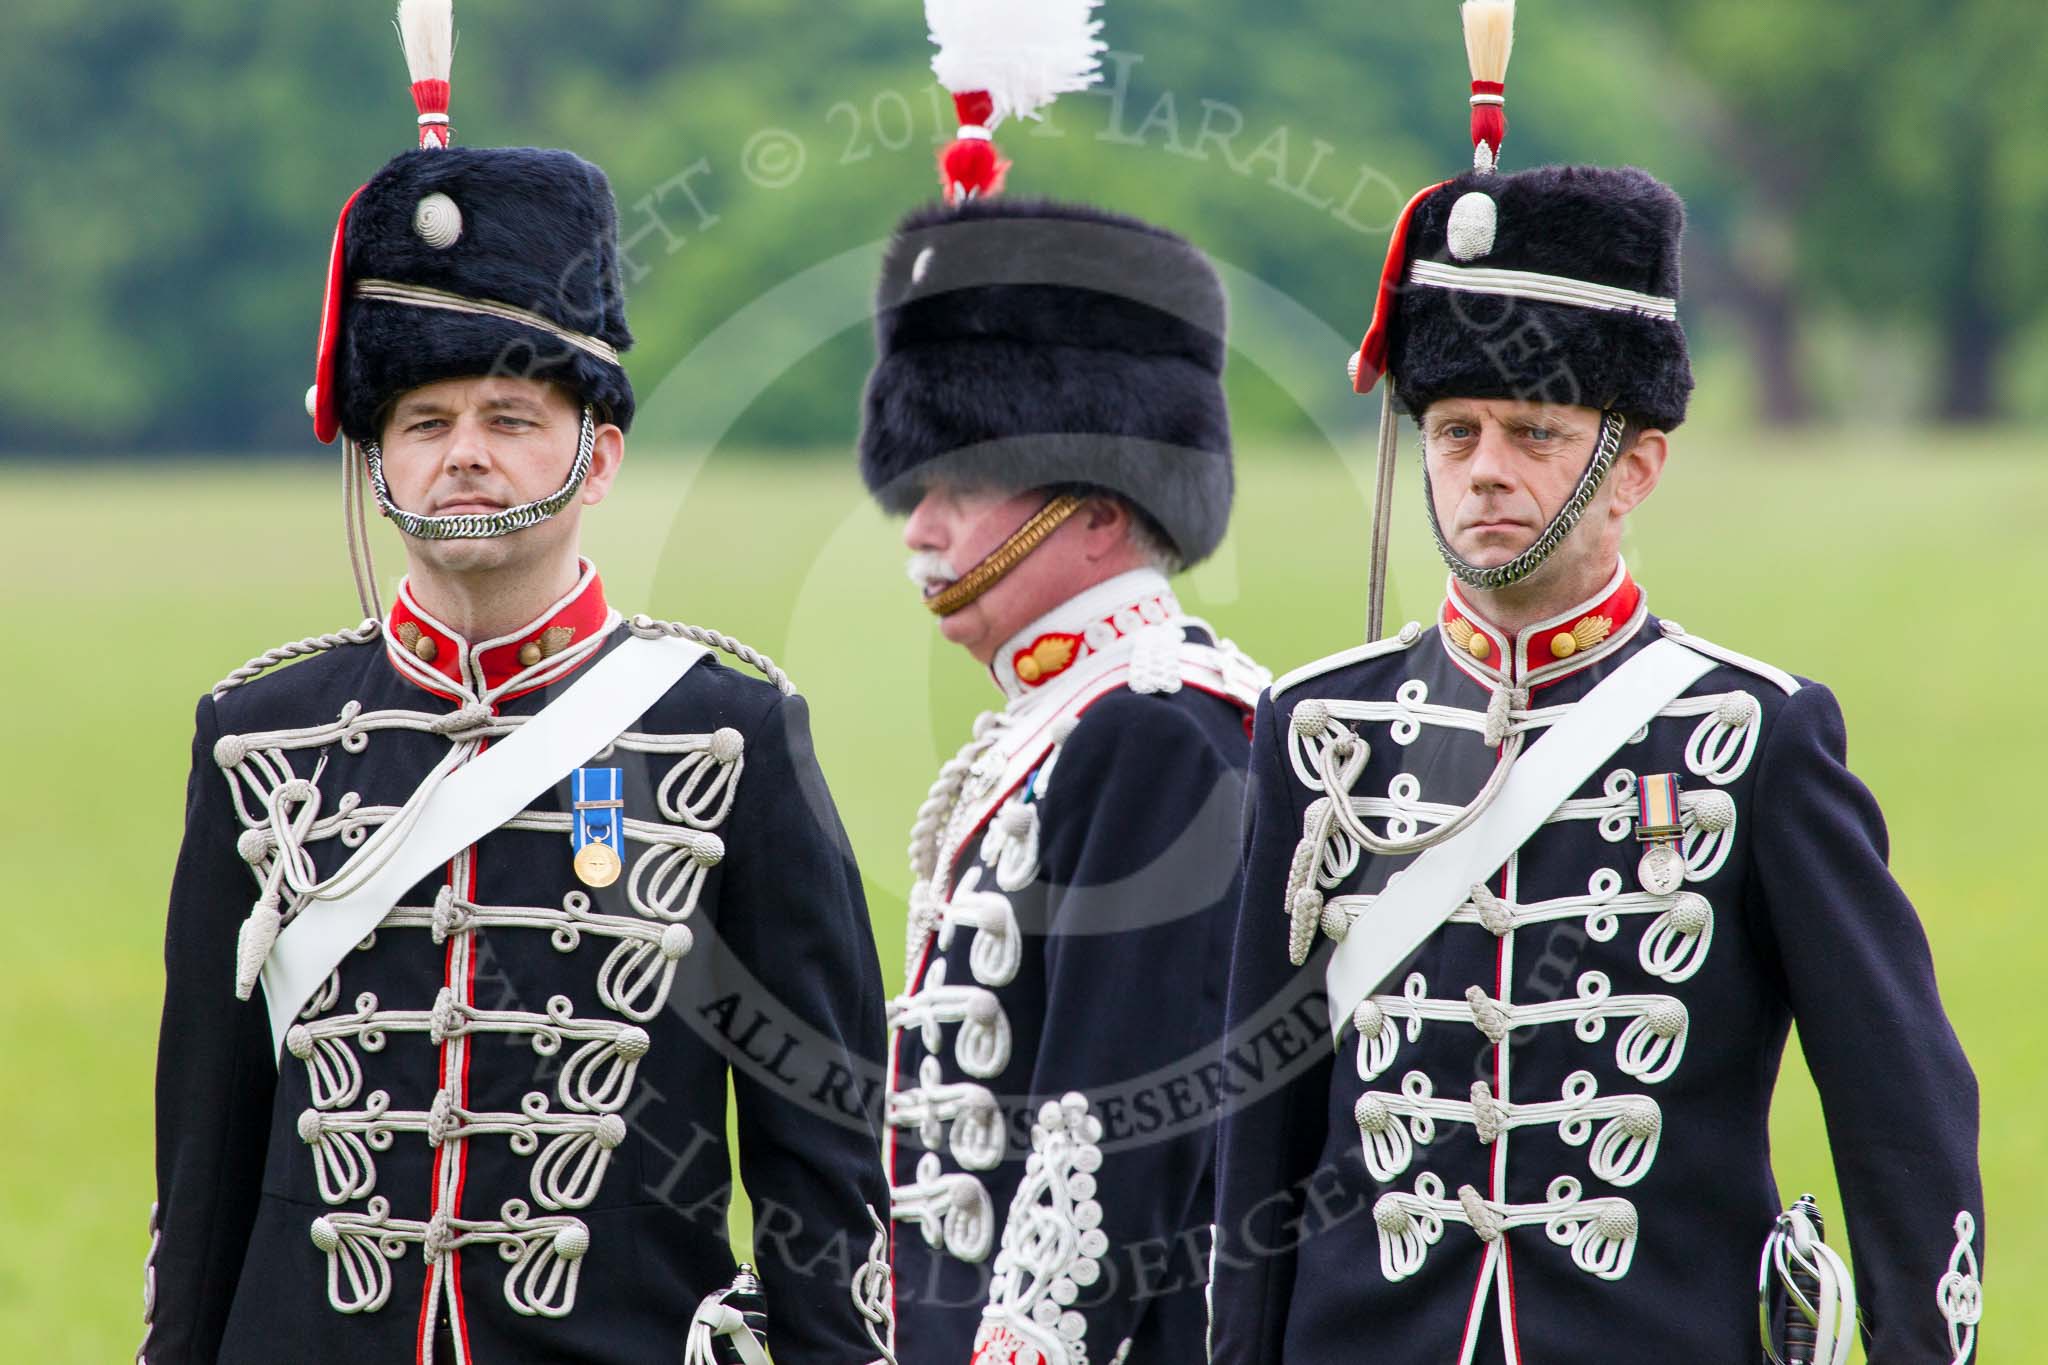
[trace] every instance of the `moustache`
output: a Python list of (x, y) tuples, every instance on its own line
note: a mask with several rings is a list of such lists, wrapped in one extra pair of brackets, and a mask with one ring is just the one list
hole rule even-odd
[(920, 551), (912, 554), (906, 562), (906, 573), (912, 584), (922, 589), (934, 581), (950, 584), (960, 577), (943, 555), (930, 551)]

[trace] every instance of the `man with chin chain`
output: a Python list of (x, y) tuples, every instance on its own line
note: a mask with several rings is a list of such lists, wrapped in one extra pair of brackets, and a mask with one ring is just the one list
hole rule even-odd
[[(1228, 993), (1231, 1027), (1279, 995), (1321, 987), (1337, 1049), (1265, 1100), (1226, 1114), (1220, 1137), (1214, 1360), (1232, 1365), (1427, 1365), (1601, 1360), (1844, 1363), (1859, 1333), (1872, 1362), (1966, 1362), (1977, 1341), (1984, 1239), (1976, 1083), (1940, 1001), (1920, 920), (1886, 867), (1886, 829), (1871, 793), (1848, 771), (1842, 711), (1827, 689), (1660, 621), (1618, 553), (1626, 518), (1656, 489), (1693, 386), (1677, 306), (1682, 205), (1644, 172), (1576, 166), (1497, 171), (1510, 4), (1477, 0), (1465, 6), (1473, 73), (1474, 170), (1417, 194), (1396, 226), (1371, 327), (1352, 367), (1359, 393), (1383, 381), (1382, 479), (1390, 479), (1398, 405), (1419, 424), (1426, 514), (1451, 576), (1436, 617), (1282, 675), (1259, 702), (1249, 782), (1244, 893)], [(1794, 1021), (1824, 1106), (1856, 1267), (1853, 1287), (1804, 1200), (1785, 1213), (1770, 1165), (1768, 1117), (1779, 1059)], [(1387, 504), (1381, 502), (1372, 615), (1379, 603)]]
[[(810, 1103), (823, 1079), (871, 1076), (881, 1057), (882, 986), (858, 876), (811, 749), (805, 704), (774, 664), (726, 636), (616, 611), (579, 543), (582, 513), (614, 490), (633, 413), (613, 198), (601, 170), (564, 150), (450, 147), (447, 114), (452, 25), (446, 0), (406, 0), (399, 13), (419, 111), (419, 146), (389, 161), (347, 202), (335, 236), (311, 415), (403, 536), (408, 571), (387, 611), (376, 606), (359, 505), (349, 507), (364, 625), (277, 648), (235, 671), (198, 703), (184, 840), (170, 893), (157, 1088), (157, 1190), (140, 1360), (157, 1364), (562, 1360), (647, 1365), (761, 1360), (759, 1301), (730, 1295), (765, 1285), (777, 1360), (838, 1364), (889, 1359), (879, 1116), (862, 1105)], [(758, 1284), (737, 1279), (728, 1240), (728, 1079), (737, 1095), (739, 1163), (762, 1231)], [(707, 657), (731, 652), (766, 681)]]

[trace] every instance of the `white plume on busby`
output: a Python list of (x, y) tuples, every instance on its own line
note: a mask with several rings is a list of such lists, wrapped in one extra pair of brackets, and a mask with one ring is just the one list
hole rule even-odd
[(1472, 83), (1472, 127), (1475, 168), (1493, 170), (1506, 132), (1504, 85), (1514, 40), (1515, 0), (1465, 0), (1460, 11)]
[(926, 0), (926, 15), (932, 41), (938, 48), (931, 65), (940, 84), (951, 93), (986, 91), (993, 104), (990, 127), (1011, 116), (1033, 118), (1061, 94), (1087, 89), (1098, 77), (1101, 21), (1093, 17), (1100, 0), (1048, 0), (1035, 4), (1009, 0)]
[(445, 148), (451, 143), (448, 122), (450, 80), (455, 42), (452, 0), (400, 0), (394, 22), (400, 36), (419, 117), (419, 146)]
[(1197, 247), (1168, 230), (1085, 203), (1001, 197), (1004, 163), (990, 141), (990, 128), (1006, 117), (1035, 117), (1060, 94), (1088, 89), (1100, 75), (1098, 0), (926, 0), (936, 77), (953, 95), (962, 130), (939, 158), (945, 204), (922, 207), (901, 220), (885, 254), (876, 308), (877, 359), (865, 392), (859, 464), (870, 493), (892, 514), (908, 514), (936, 481), (1015, 489), (1100, 489), (1132, 502), (1184, 565), (1199, 562), (1215, 550), (1226, 532), (1235, 481), (1223, 370), (1228, 303), (1217, 271)]
[(952, 94), (960, 124), (957, 138), (939, 153), (941, 186), (949, 203), (1000, 191), (1008, 166), (990, 140), (993, 129), (1008, 117), (1035, 118), (1061, 94), (1087, 89), (1098, 79), (1101, 21), (1092, 16), (1100, 0), (925, 0), (930, 39), (938, 48), (931, 65), (939, 84)]

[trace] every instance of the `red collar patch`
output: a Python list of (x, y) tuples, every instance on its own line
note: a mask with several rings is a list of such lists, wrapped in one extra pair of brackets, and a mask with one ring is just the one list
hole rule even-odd
[(1065, 671), (1080, 657), (1084, 643), (1082, 635), (1066, 632), (1052, 632), (1038, 636), (1028, 647), (1013, 652), (1012, 665), (1018, 679), (1028, 687), (1036, 687)]

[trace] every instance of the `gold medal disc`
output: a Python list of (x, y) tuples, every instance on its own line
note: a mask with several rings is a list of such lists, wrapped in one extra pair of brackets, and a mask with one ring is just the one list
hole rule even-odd
[(577, 852), (573, 861), (573, 868), (578, 878), (589, 887), (600, 888), (612, 884), (619, 876), (622, 866), (620, 857), (606, 844), (590, 842)]

